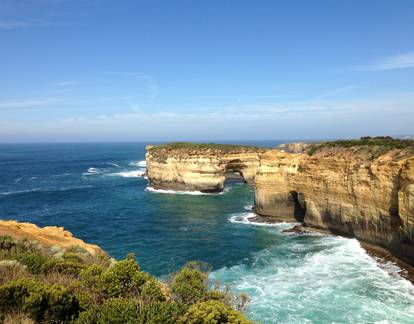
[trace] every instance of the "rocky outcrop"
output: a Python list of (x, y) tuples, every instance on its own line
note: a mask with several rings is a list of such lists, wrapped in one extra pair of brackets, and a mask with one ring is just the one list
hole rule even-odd
[(63, 250), (73, 247), (79, 247), (84, 249), (94, 256), (100, 254), (106, 254), (99, 246), (86, 243), (82, 240), (74, 237), (69, 231), (64, 230), (64, 227), (48, 226), (42, 228), (30, 223), (22, 223), (10, 220), (6, 221), (1, 220), (0, 223), (0, 235), (7, 235), (11, 237), (15, 240), (21, 240), (26, 239), (30, 241), (36, 241), (43, 246), (49, 248), (54, 246), (58, 246)]
[(257, 172), (254, 183), (255, 189), (255, 211), (260, 215), (274, 219), (289, 221), (303, 221), (306, 225), (331, 231), (339, 234), (353, 236), (361, 240), (381, 246), (414, 264), (414, 155), (407, 150), (392, 150), (374, 158), (371, 154), (363, 149), (353, 148), (326, 148), (311, 156), (307, 154), (291, 154), (275, 150), (268, 151), (261, 156), (261, 164)]
[(219, 192), (223, 190), (225, 180), (229, 178), (240, 177), (247, 182), (252, 183), (255, 175), (260, 163), (260, 156), (265, 150), (253, 147), (228, 145), (190, 144), (183, 145), (173, 145), (147, 146), (146, 162), (147, 168), (147, 175), (151, 186), (157, 189), (168, 189), (184, 191)]

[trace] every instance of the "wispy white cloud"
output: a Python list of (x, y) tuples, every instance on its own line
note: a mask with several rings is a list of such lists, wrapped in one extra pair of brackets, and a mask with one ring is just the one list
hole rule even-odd
[(69, 118), (54, 118), (45, 120), (40, 123), (34, 123), (28, 119), (0, 119), (0, 139), (4, 141), (51, 140), (68, 140), (72, 141), (101, 140), (109, 141), (116, 140), (180, 140), (241, 139), (245, 138), (256, 139), (272, 138), (276, 139), (291, 138), (321, 138), (386, 134), (395, 135), (412, 132), (412, 121), (414, 117), (414, 93), (385, 95), (380, 98), (350, 99), (344, 98), (340, 100), (332, 98), (321, 101), (304, 101), (288, 102), (270, 105), (244, 105), (209, 108), (195, 107), (190, 111), (165, 110), (151, 111), (140, 110), (139, 105), (132, 108), (129, 112), (107, 113), (100, 112), (95, 116), (88, 115)]
[(397, 55), (386, 57), (378, 60), (372, 64), (354, 67), (350, 70), (359, 71), (379, 71), (397, 69), (414, 68), (414, 52), (409, 52)]
[(60, 101), (56, 98), (46, 98), (44, 99), (28, 99), (22, 100), (4, 101), (0, 101), (0, 109), (21, 109), (39, 107), (48, 105)]

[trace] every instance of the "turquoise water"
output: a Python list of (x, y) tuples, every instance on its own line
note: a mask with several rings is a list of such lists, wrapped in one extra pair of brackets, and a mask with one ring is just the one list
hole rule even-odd
[[(141, 143), (129, 144), (74, 144), (0, 145), (0, 218), (33, 222), (39, 225), (56, 225), (63, 226), (85, 241), (98, 244), (116, 258), (122, 258), (129, 252), (135, 252), (143, 269), (161, 277), (173, 272), (189, 259), (209, 262), (213, 268), (211, 279), (230, 285), (233, 290), (247, 292), (251, 299), (247, 312), (250, 318), (267, 323), (414, 323), (414, 286), (398, 275), (398, 268), (391, 264), (380, 264), (366, 254), (356, 240), (318, 235), (287, 235), (280, 232), (290, 224), (263, 226), (250, 223), (248, 219), (253, 201), (253, 192), (250, 186), (235, 182), (228, 184), (224, 193), (219, 195), (194, 195), (148, 191), (146, 180), (141, 176), (145, 171), (145, 145)], [(269, 145), (276, 143), (251, 143)]]

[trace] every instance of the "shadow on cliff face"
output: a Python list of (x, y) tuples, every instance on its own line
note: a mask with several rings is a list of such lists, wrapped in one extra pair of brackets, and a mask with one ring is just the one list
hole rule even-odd
[(299, 193), (295, 191), (291, 191), (290, 193), (293, 201), (294, 209), (294, 215), (295, 220), (299, 222), (303, 222), (305, 217), (306, 211), (306, 206), (303, 194)]

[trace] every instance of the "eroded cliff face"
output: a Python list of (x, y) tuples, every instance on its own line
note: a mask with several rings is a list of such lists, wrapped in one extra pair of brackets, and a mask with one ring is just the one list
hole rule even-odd
[(190, 148), (152, 147), (148, 145), (146, 154), (147, 174), (151, 186), (158, 189), (168, 189), (186, 191), (219, 192), (223, 190), (226, 177), (232, 177), (237, 173), (247, 182), (252, 183), (260, 163), (260, 156), (264, 150), (251, 147), (219, 148), (200, 147), (196, 149)]
[(355, 147), (348, 148), (338, 147), (321, 149), (311, 156), (306, 153), (290, 153), (277, 149), (238, 148), (232, 149), (222, 149), (203, 147), (197, 149), (185, 147), (173, 148), (166, 146), (147, 148), (147, 173), (150, 185), (156, 188), (178, 190), (195, 190), (205, 192), (218, 192), (223, 190), (227, 173), (239, 172), (245, 181), (253, 184), (255, 191), (255, 212), (270, 221), (302, 221), (307, 225), (347, 236), (353, 236), (361, 240), (384, 247), (396, 255), (414, 264), (414, 154), (407, 150), (392, 150), (379, 156), (377, 150), (374, 157), (367, 149)]
[(292, 220), (304, 221), (308, 226), (329, 230), (338, 234), (354, 236), (361, 240), (382, 246), (413, 264), (414, 262), (414, 154), (401, 150), (394, 150), (375, 158), (363, 150), (339, 148), (323, 150), (312, 156), (305, 154), (291, 154), (273, 150), (268, 151), (261, 156), (261, 163), (254, 180), (255, 192), (255, 210), (258, 214), (279, 220), (294, 221)]

